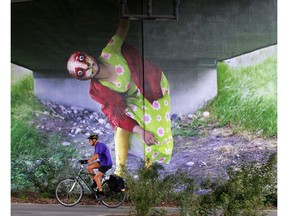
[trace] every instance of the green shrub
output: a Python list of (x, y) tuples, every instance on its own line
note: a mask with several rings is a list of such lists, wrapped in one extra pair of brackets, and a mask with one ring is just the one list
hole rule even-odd
[[(254, 161), (243, 165), (237, 169), (227, 169), (229, 179), (224, 179), (220, 177), (216, 179), (212, 179), (209, 177), (201, 176), (197, 181), (193, 178), (189, 177), (189, 173), (179, 170), (174, 174), (160, 177), (159, 171), (163, 172), (163, 167), (157, 163), (146, 169), (143, 163), (137, 171), (137, 179), (131, 175), (128, 175), (126, 179), (128, 196), (130, 201), (134, 208), (135, 215), (164, 215), (163, 212), (156, 211), (155, 207), (160, 204), (172, 203), (178, 207), (179, 211), (178, 215), (185, 216), (198, 216), (205, 215), (224, 216), (239, 215), (252, 216), (265, 215), (264, 208), (277, 205), (277, 180), (276, 167), (277, 163), (276, 154), (273, 154), (268, 157), (268, 155), (258, 162)], [(206, 193), (201, 194), (197, 193), (205, 188)]]
[[(40, 193), (47, 192), (53, 195), (56, 184), (62, 176), (67, 172), (71, 172), (71, 169), (68, 171), (72, 157), (75, 156), (75, 149), (65, 147), (61, 145), (61, 138), (58, 134), (51, 137), (46, 137), (43, 135), (39, 134), (43, 142), (33, 142), (33, 138), (29, 146), (25, 149), (25, 142), (23, 142), (23, 146), (19, 149), (24, 149), (23, 151), (14, 150), (13, 155), (11, 158), (11, 188), (12, 192), (31, 192), (31, 191)], [(30, 148), (31, 152), (30, 154), (28, 149)]]
[(212, 192), (206, 195), (200, 197), (200, 206), (205, 207), (210, 213), (214, 212), (218, 209), (221, 215), (236, 215), (255, 216), (263, 214), (264, 209), (268, 203), (267, 197), (273, 197), (277, 193), (276, 154), (271, 154), (268, 159), (266, 158), (259, 162), (254, 161), (243, 165), (237, 170), (233, 169), (228, 169), (228, 173), (229, 179), (226, 181), (220, 180), (211, 182), (207, 179), (205, 187), (212, 189)]
[(183, 171), (178, 170), (175, 174), (170, 176), (171, 179), (173, 179), (173, 187), (175, 204), (178, 206), (179, 210), (179, 214), (180, 216), (201, 215), (203, 210), (200, 208), (198, 196), (194, 194), (200, 189), (199, 185), (197, 185), (194, 179), (194, 178), (189, 177), (188, 173)]
[(159, 171), (163, 170), (163, 167), (159, 164), (154, 164), (147, 168), (145, 166), (143, 162), (137, 171), (137, 178), (129, 173), (126, 178), (126, 182), (128, 190), (127, 189), (128, 196), (130, 201), (133, 206), (135, 214), (143, 216), (152, 215), (165, 215), (165, 212), (153, 208), (163, 202), (167, 199), (167, 193), (171, 192), (171, 186), (169, 179), (160, 179)]

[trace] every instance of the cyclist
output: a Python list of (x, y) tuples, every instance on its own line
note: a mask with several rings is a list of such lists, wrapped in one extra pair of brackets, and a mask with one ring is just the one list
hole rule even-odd
[[(87, 139), (89, 140), (89, 144), (93, 147), (94, 147), (94, 154), (91, 158), (87, 160), (88, 165), (87, 168), (89, 174), (90, 172), (91, 181), (92, 179), (93, 183), (91, 186), (92, 188), (96, 188), (96, 186), (98, 187), (97, 194), (99, 200), (105, 198), (102, 188), (101, 180), (103, 176), (108, 170), (112, 168), (112, 160), (110, 155), (110, 151), (107, 145), (99, 141), (98, 136), (97, 134), (91, 134)], [(94, 169), (98, 169), (98, 171), (97, 171), (94, 176)]]

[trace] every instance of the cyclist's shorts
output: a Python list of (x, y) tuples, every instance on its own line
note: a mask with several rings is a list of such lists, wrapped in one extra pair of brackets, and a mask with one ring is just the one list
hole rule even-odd
[(100, 164), (100, 168), (97, 170), (103, 173), (104, 174), (110, 169), (112, 168), (112, 164), (111, 166), (101, 166)]

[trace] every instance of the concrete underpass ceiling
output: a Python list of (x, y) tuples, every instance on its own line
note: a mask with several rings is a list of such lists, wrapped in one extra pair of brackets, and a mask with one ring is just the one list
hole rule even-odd
[(75, 50), (80, 49), (92, 53), (91, 41), (106, 35), (116, 30), (116, 22), (112, 23), (111, 20), (117, 20), (118, 12), (118, 6), (110, 1), (93, 1), (95, 0), (82, 1), (36, 0), (17, 3), (12, 3), (11, 8), (11, 43), (12, 62), (26, 67), (34, 71), (40, 72), (51, 71), (65, 71), (67, 58)]
[[(181, 0), (179, 11), (179, 21), (144, 21), (144, 29), (140, 21), (132, 21), (131, 26), (127, 40), (139, 48), (142, 44), (142, 29), (144, 36), (148, 58), (165, 58), (169, 60), (185, 59), (186, 53), (190, 53), (189, 59), (219, 59), (237, 55), (277, 43), (276, 1), (266, 0), (240, 0), (236, 1), (220, 0), (216, 1), (208, 0)], [(42, 73), (66, 74), (66, 60), (74, 50), (82, 50), (93, 55), (97, 56), (115, 31), (118, 23), (118, 5), (116, 0), (29, 0), (12, 0), (11, 5), (11, 62), (20, 65), (37, 72)], [(170, 11), (172, 4), (167, 4), (167, 0), (162, 0), (154, 7), (157, 12)], [(141, 10), (137, 1), (128, 1), (129, 9), (133, 11)], [(173, 52), (179, 49), (179, 53)]]

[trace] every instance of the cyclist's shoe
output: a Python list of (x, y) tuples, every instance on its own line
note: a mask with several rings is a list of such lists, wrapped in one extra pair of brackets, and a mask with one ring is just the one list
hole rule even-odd
[(97, 191), (96, 193), (97, 195), (97, 199), (95, 200), (100, 201), (106, 198), (106, 197), (103, 192), (102, 190), (101, 192)]
[(96, 201), (100, 201), (106, 198), (106, 196), (104, 195), (99, 195), (98, 197), (97, 195)]

